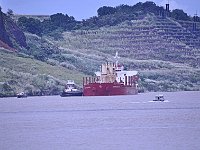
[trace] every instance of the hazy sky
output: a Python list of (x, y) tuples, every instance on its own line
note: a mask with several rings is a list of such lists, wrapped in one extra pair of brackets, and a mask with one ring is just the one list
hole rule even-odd
[[(39, 15), (37, 14), (44, 15), (49, 15), (54, 14), (59, 12), (70, 15), (70, 16), (74, 16), (76, 20), (79, 20), (86, 19), (93, 16), (97, 15), (97, 10), (99, 7), (106, 6), (117, 6), (121, 4), (135, 5), (138, 2), (144, 2), (148, 0), (95, 0), (0, 0), (0, 5), (3, 9), (4, 13), (5, 11), (6, 13), (8, 8), (13, 10), (15, 14), (26, 14)], [(170, 10), (177, 8), (182, 9), (190, 15), (194, 15), (197, 11), (198, 14), (200, 14), (200, 0), (169, 0), (170, 5)], [(168, 0), (149, 0), (154, 2), (158, 5), (160, 6), (164, 6), (168, 1)]]

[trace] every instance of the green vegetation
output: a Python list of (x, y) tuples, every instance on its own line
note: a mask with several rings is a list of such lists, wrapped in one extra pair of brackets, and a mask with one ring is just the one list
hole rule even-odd
[(31, 18), (22, 17), (18, 19), (19, 25), (20, 26), (26, 31), (34, 34), (41, 35), (42, 29), (41, 23), (40, 20)]
[(195, 70), (191, 68), (188, 68), (184, 70), (184, 68), (175, 69), (174, 67), (174, 69), (166, 70), (154, 70), (142, 71), (140, 72), (141, 76), (141, 84), (144, 88), (145, 92), (146, 90), (151, 91), (189, 91), (200, 90), (200, 69)]
[[(52, 32), (57, 31), (61, 31), (59, 32), (65, 31), (78, 30), (82, 29), (86, 30), (93, 29), (97, 29), (104, 26), (114, 26), (119, 24), (125, 21), (130, 20), (128, 21), (135, 20), (141, 18), (142, 18), (149, 13), (151, 13), (157, 16), (161, 14), (161, 13), (164, 14), (165, 10), (163, 7), (158, 6), (153, 2), (148, 1), (144, 3), (139, 2), (135, 5), (131, 6), (127, 5), (122, 5), (115, 7), (106, 6), (100, 7), (97, 11), (98, 16), (94, 16), (88, 19), (80, 21), (76, 21), (73, 16), (70, 16), (59, 13), (51, 15), (49, 19), (45, 19), (41, 21), (38, 19), (22, 17), (21, 16), (18, 20), (18, 24), (24, 31), (39, 35), (39, 36), (49, 34)], [(177, 9), (172, 11), (169, 15), (173, 18), (179, 20), (191, 20), (193, 19), (182, 10)]]
[(183, 11), (184, 10), (177, 9), (176, 9), (172, 11), (171, 16), (172, 17), (177, 20), (181, 20), (188, 21), (193, 20), (187, 15), (188, 14)]
[(3, 96), (12, 96), (16, 95), (16, 93), (23, 91), (27, 92), (30, 95), (44, 95), (59, 94), (64, 87), (68, 79), (73, 79), (80, 86), (82, 82), (82, 77), (85, 75), (77, 71), (71, 70), (70, 70), (60, 66), (53, 66), (37, 60), (30, 58), (26, 58), (20, 57), (15, 53), (13, 53), (7, 52), (1, 49), (0, 52), (0, 65), (1, 63), (0, 70), (0, 95)]
[[(115, 7), (104, 6), (99, 8), (96, 16), (80, 21), (76, 21), (73, 16), (65, 15), (61, 13), (54, 14), (50, 16), (14, 16), (11, 10), (6, 14), (1, 13), (0, 22), (3, 26), (0, 30), (0, 37), (5, 39), (0, 40), (0, 47), (9, 48), (6, 44), (16, 49), (14, 53), (10, 53), (0, 49), (0, 96), (11, 96), (21, 91), (25, 91), (30, 95), (45, 95), (58, 94), (64, 86), (66, 80), (73, 79), (81, 87), (83, 75), (94, 75), (94, 72), (99, 70), (99, 66), (106, 61), (113, 61), (113, 56), (117, 50), (120, 56), (120, 63), (124, 64), (124, 67), (129, 70), (138, 70), (140, 75), (139, 85), (142, 91), (168, 91), (191, 90), (200, 90), (200, 29), (199, 16), (196, 20), (196, 28), (194, 28), (194, 24), (191, 17), (187, 15), (184, 11), (177, 9), (167, 13), (164, 8), (158, 6), (153, 2), (148, 2), (142, 3), (138, 3), (132, 6), (126, 5), (122, 5)], [(15, 18), (18, 26), (13, 22), (12, 18)], [(6, 39), (11, 39), (10, 43)]]

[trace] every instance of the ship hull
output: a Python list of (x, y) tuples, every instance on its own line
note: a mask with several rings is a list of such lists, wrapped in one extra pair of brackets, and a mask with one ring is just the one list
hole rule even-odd
[(80, 91), (76, 92), (72, 92), (74, 91), (70, 92), (62, 92), (60, 96), (63, 97), (77, 96), (82, 96), (83, 94), (84, 93)]
[(138, 90), (137, 90), (136, 86), (125, 85), (118, 83), (90, 83), (86, 85), (85, 84), (83, 91), (83, 95), (86, 96), (103, 96), (120, 95), (134, 95), (138, 94)]
[(28, 96), (24, 95), (17, 95), (17, 98), (26, 98)]

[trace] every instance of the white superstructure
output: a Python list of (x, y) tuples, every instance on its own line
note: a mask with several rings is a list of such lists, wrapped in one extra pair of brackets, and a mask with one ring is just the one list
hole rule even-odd
[(138, 73), (138, 71), (128, 71), (124, 70), (124, 67), (120, 65), (119, 66), (118, 60), (120, 57), (118, 56), (118, 52), (116, 52), (116, 54), (114, 58), (115, 58), (115, 63), (110, 63), (102, 64), (101, 69), (101, 71), (97, 72), (95, 72), (96, 76), (100, 79), (99, 80), (98, 82), (103, 83), (114, 83), (112, 82), (124, 83), (124, 84), (132, 82), (129, 80), (133, 80), (132, 76), (133, 77), (136, 77)]

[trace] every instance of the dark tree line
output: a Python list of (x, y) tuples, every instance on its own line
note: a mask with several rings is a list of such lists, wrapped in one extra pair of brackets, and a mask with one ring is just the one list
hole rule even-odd
[(188, 14), (183, 11), (183, 10), (177, 9), (173, 10), (171, 13), (171, 17), (177, 20), (191, 21), (191, 18), (187, 15)]
[[(152, 13), (158, 16), (160, 12), (164, 12), (166, 10), (162, 7), (158, 6), (153, 2), (148, 1), (144, 3), (140, 2), (135, 5), (131, 6), (127, 5), (122, 5), (115, 7), (104, 6), (99, 8), (97, 11), (97, 16), (92, 17), (88, 19), (80, 21), (76, 21), (72, 16), (65, 15), (61, 13), (54, 14), (50, 16), (51, 17), (47, 20), (41, 21), (36, 19), (23, 17), (19, 18), (18, 21), (19, 26), (25, 31), (41, 36), (43, 34), (55, 34), (55, 37), (59, 38), (59, 34), (57, 34), (63, 31), (67, 31), (79, 29), (96, 29), (100, 27), (107, 26), (113, 26), (118, 24), (127, 20), (131, 20), (136, 19), (139, 17), (144, 16), (148, 13)], [(191, 20), (193, 19), (189, 16), (182, 10), (177, 9), (170, 12), (170, 16), (175, 19), (178, 20)]]
[(62, 14), (63, 13), (58, 13), (50, 16), (50, 19), (42, 21), (41, 21), (37, 19), (32, 18), (20, 17), (18, 20), (18, 25), (25, 31), (27, 31), (34, 34), (40, 35), (50, 33), (53, 31), (58, 30), (70, 30), (74, 29), (75, 25), (76, 25), (76, 21), (75, 21), (74, 17)]

